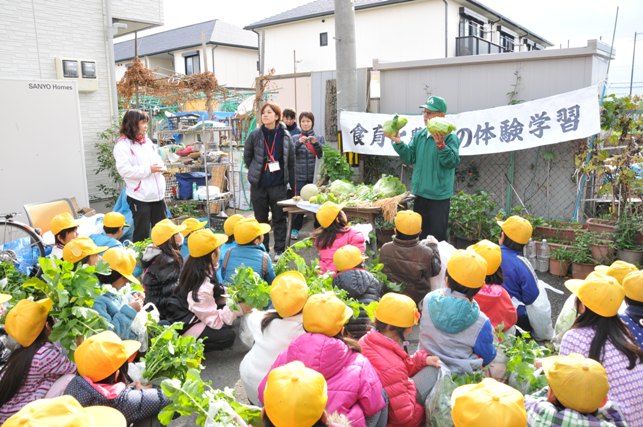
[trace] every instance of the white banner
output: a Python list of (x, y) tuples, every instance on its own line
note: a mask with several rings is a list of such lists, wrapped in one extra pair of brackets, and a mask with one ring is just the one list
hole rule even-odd
[[(600, 132), (600, 120), (598, 90), (597, 85), (586, 88), (519, 104), (445, 116), (457, 126), (456, 132), (461, 141), (460, 155), (465, 156), (515, 151), (588, 137)], [(374, 155), (396, 156), (390, 140), (383, 135), (382, 124), (392, 118), (393, 114), (378, 114), (342, 111), (340, 117), (343, 147), (343, 151)], [(400, 134), (402, 141), (408, 144), (413, 136), (425, 126), (422, 115), (399, 115), (408, 119), (408, 123)]]

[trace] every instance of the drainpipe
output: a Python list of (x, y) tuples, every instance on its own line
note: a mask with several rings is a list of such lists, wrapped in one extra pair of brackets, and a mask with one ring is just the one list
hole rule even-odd
[(265, 51), (264, 53), (265, 45), (265, 37), (254, 29), (251, 29), (251, 31), (258, 35), (258, 49), (259, 75), (263, 75), (264, 73), (264, 59)]
[(445, 31), (445, 58), (449, 57), (448, 56), (448, 0), (443, 0), (445, 7), (445, 21), (444, 25)]
[(109, 88), (108, 93), (109, 106), (111, 114), (111, 122), (118, 122), (118, 108), (116, 87), (115, 74), (115, 66), (113, 40), (113, 33), (111, 5), (111, 0), (103, 0), (104, 26), (104, 34), (105, 50), (107, 54), (107, 60), (106, 69), (108, 85)]
[(216, 75), (215, 68), (214, 51), (215, 49), (219, 47), (219, 45), (215, 45), (211, 48), (212, 66), (212, 73)]

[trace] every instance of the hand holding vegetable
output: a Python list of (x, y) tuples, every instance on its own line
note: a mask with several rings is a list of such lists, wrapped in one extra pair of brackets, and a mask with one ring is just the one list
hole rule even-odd
[(445, 147), (445, 143), (444, 140), (446, 135), (445, 134), (440, 132), (437, 132), (433, 134), (432, 135), (436, 143), (437, 148), (440, 149), (444, 148)]
[(397, 138), (400, 130), (407, 124), (408, 120), (405, 118), (400, 118), (397, 114), (390, 120), (386, 121), (383, 125), (383, 131), (384, 135), (395, 141), (395, 138), (399, 143), (399, 138)]

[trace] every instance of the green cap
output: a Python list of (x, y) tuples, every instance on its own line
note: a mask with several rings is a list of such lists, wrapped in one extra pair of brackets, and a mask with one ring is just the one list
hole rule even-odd
[(420, 105), (419, 108), (427, 109), (431, 111), (446, 113), (447, 111), (447, 106), (446, 102), (443, 98), (435, 96), (430, 96), (426, 101), (425, 105)]

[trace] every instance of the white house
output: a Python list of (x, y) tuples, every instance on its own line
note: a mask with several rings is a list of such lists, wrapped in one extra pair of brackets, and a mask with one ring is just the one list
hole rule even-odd
[[(86, 73), (88, 78), (78, 79), (78, 95), (83, 148), (89, 195), (90, 200), (99, 198), (98, 184), (108, 184), (107, 177), (93, 173), (97, 166), (95, 144), (99, 141), (98, 133), (108, 128), (118, 117), (116, 90), (114, 74), (113, 37), (158, 26), (163, 24), (162, 0), (140, 0), (133, 2), (121, 0), (82, 1), (68, 0), (29, 0), (25, 1), (2, 1), (0, 20), (0, 79), (23, 80), (45, 79), (49, 80), (62, 79), (65, 63), (61, 60), (69, 57), (75, 68), (70, 71)], [(42, 159), (42, 163), (37, 163), (34, 158), (36, 153), (25, 153), (25, 171), (32, 175), (24, 179), (37, 180), (45, 186), (65, 168), (65, 152), (61, 149), (59, 158)], [(64, 141), (53, 140), (47, 128), (38, 128), (39, 122), (38, 114), (33, 114), (33, 125), (39, 134), (38, 139), (44, 144), (58, 144), (64, 147)], [(0, 95), (5, 103), (17, 106), (25, 100), (5, 98)], [(54, 190), (44, 197), (54, 198), (58, 196)], [(78, 123), (78, 117), (68, 117), (69, 122)], [(4, 156), (2, 162), (14, 162), (20, 159), (8, 159)], [(56, 192), (65, 192), (64, 185), (60, 185)], [(87, 194), (74, 196), (87, 201)], [(28, 105), (21, 104), (21, 108), (29, 109)], [(30, 200), (35, 203), (48, 200)], [(19, 140), (11, 144), (20, 144)]]
[(127, 64), (138, 54), (146, 67), (154, 70), (161, 75), (170, 75), (177, 73), (188, 75), (208, 71), (214, 72), (220, 84), (232, 88), (251, 88), (257, 75), (258, 45), (256, 34), (217, 19), (137, 38), (138, 50), (135, 54), (134, 46), (135, 40), (131, 40), (115, 43), (114, 47), (117, 75), (119, 81), (126, 69)]
[[(553, 44), (476, 0), (355, 0), (355, 24), (357, 59), (357, 68), (371, 67), (375, 58), (381, 61), (403, 61), (506, 52), (540, 50)], [(254, 23), (245, 28), (259, 33), (260, 59), (260, 71), (267, 71), (274, 67), (277, 75), (335, 69), (335, 45), (334, 0), (317, 0)]]

